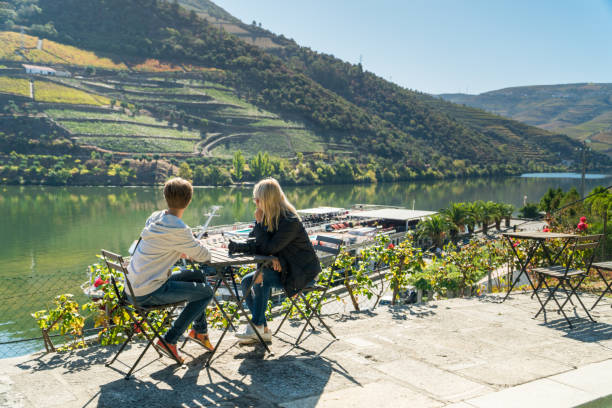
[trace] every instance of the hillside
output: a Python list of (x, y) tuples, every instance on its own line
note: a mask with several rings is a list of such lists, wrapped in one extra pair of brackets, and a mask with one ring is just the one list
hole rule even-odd
[[(154, 0), (18, 0), (0, 3), (0, 25), (14, 28), (22, 25), (28, 33), (23, 36), (7, 29), (0, 35), (0, 104), (10, 117), (4, 120), (3, 152), (9, 153), (13, 144), (20, 147), (15, 153), (28, 155), (48, 149), (71, 154), (74, 167), (64, 179), (71, 183), (79, 172), (85, 181), (94, 171), (119, 177), (119, 161), (124, 168), (122, 184), (137, 176), (138, 162), (155, 159), (155, 167), (177, 172), (179, 164), (205, 182), (248, 180), (263, 175), (275, 175), (289, 183), (401, 181), (416, 178), (503, 174), (558, 168), (561, 159), (573, 159), (575, 143), (566, 138), (480, 111), (466, 108), (396, 86), (356, 66), (297, 46), (292, 41), (273, 35), (256, 26), (246, 26), (204, 0), (186, 0), (182, 5)], [(214, 24), (219, 18), (249, 32), (260, 32), (281, 46), (263, 49), (248, 44)], [(11, 166), (0, 167), (1, 180), (29, 182), (37, 157), (11, 158)], [(24, 62), (45, 64), (70, 73), (70, 77), (28, 75), (20, 65)], [(236, 170), (230, 159), (240, 148), (247, 159), (244, 172)], [(106, 156), (103, 163), (82, 164), (92, 151)], [(271, 159), (260, 161), (258, 152), (268, 152)], [(158, 158), (172, 165), (157, 166)]]
[(553, 132), (563, 133), (579, 141), (587, 139), (591, 140), (593, 148), (612, 155), (612, 84), (583, 83), (579, 84), (514, 87), (483, 93), (478, 95), (458, 94), (443, 94), (439, 96), (448, 101), (459, 104), (464, 104), (518, 120), (527, 124), (540, 127)]
[[(453, 104), (443, 103), (429, 95), (405, 89), (363, 70), (361, 66), (348, 63), (329, 55), (319, 53), (303, 47), (281, 35), (276, 35), (255, 25), (241, 23), (208, 0), (179, 0), (180, 4), (188, 3), (195, 4), (203, 14), (212, 9), (227, 25), (220, 26), (231, 32), (240, 32), (239, 37), (247, 42), (251, 38), (267, 38), (274, 43), (273, 47), (262, 47), (271, 54), (279, 57), (293, 69), (303, 73), (324, 87), (372, 113), (380, 116), (398, 128), (423, 140), (445, 155), (457, 154), (482, 160), (488, 157), (493, 162), (504, 161), (495, 153), (482, 147), (486, 145), (497, 146), (503, 155), (520, 156), (538, 161), (552, 150), (557, 157), (562, 156), (571, 159), (577, 146), (553, 128), (551, 133), (543, 132), (530, 126), (525, 126), (489, 113)], [(474, 145), (483, 149), (479, 154), (473, 150)], [(433, 123), (434, 116), (439, 123)], [(228, 30), (229, 25), (236, 27)]]

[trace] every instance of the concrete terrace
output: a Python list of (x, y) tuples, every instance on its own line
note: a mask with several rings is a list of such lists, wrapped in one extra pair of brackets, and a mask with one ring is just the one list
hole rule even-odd
[[(370, 311), (329, 315), (328, 319), (340, 340), (333, 342), (327, 332), (308, 336), (299, 348), (288, 342), (298, 329), (289, 325), (282, 339), (273, 338), (274, 355), (264, 357), (262, 347), (232, 345), (233, 337), (228, 338), (210, 369), (204, 368), (202, 348), (190, 343), (185, 351), (188, 363), (180, 368), (167, 358), (158, 359), (155, 352), (149, 351), (132, 379), (126, 382), (123, 375), (128, 368), (119, 362), (109, 369), (104, 364), (117, 349), (96, 347), (65, 354), (38, 354), (0, 361), (0, 407), (118, 407), (122, 406), (177, 407), (221, 406), (226, 407), (445, 407), (467, 408), (480, 407), (571, 407), (612, 394), (612, 310), (609, 303), (598, 306), (593, 314), (598, 323), (574, 317), (575, 328), (571, 331), (561, 316), (550, 312), (548, 325), (541, 318), (533, 320), (538, 303), (527, 294), (515, 294), (503, 304), (494, 296), (439, 301), (409, 306), (380, 306)], [(120, 360), (131, 365), (142, 346), (135, 345), (121, 355)], [(587, 306), (594, 302), (594, 297), (584, 296)]]

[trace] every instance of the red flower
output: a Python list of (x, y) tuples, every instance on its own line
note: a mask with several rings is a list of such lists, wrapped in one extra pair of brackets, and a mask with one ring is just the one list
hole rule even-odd
[(395, 245), (392, 243), (391, 242), (388, 246), (388, 249), (394, 249)]
[(549, 227), (547, 226), (546, 225), (543, 229), (543, 232), (549, 232), (551, 231)]
[(578, 223), (577, 228), (580, 231), (586, 231), (588, 228), (588, 224), (584, 222), (580, 221), (582, 222)]
[(587, 220), (586, 217), (582, 216), (580, 219), (581, 224), (582, 223), (586, 223)]
[(108, 280), (103, 280), (99, 277), (97, 277), (94, 283), (94, 287), (96, 288), (103, 284), (108, 284)]
[(513, 247), (517, 247), (518, 246), (518, 242), (514, 242), (516, 243), (513, 243)]

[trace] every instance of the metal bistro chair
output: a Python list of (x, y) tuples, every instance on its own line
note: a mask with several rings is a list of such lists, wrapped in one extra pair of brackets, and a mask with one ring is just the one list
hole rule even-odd
[[(161, 325), (162, 326), (166, 325), (176, 308), (185, 305), (185, 301), (148, 307), (144, 307), (130, 301), (124, 291), (120, 292), (115, 279), (111, 274), (111, 281), (119, 303), (119, 307), (125, 310), (129, 316), (132, 323), (132, 328), (127, 334), (127, 338), (111, 361), (107, 362), (106, 366), (112, 365), (138, 330), (144, 334), (148, 341), (146, 346), (126, 375), (125, 380), (129, 379), (132, 373), (146, 352), (153, 343), (156, 337), (166, 346), (168, 345), (164, 339), (151, 323), (149, 319), (152, 312), (157, 311), (168, 311)], [(131, 297), (133, 300), (135, 298), (133, 290), (128, 278), (129, 273), (126, 266), (126, 262), (122, 256), (102, 249), (102, 254), (108, 268), (122, 273)], [(163, 356), (159, 350), (154, 345), (154, 348), (161, 358)], [(181, 366), (182, 362), (173, 356), (174, 360)], [(152, 333), (148, 333), (143, 324), (149, 329)]]
[[(274, 333), (276, 335), (295, 307), (301, 316), (306, 321), (294, 345), (298, 345), (307, 327), (310, 326), (314, 332), (316, 330), (310, 321), (315, 316), (335, 340), (337, 338), (326, 323), (323, 321), (322, 317), (318, 311), (318, 309), (326, 294), (332, 285), (333, 281), (335, 260), (341, 251), (343, 241), (339, 239), (323, 236), (317, 236), (316, 239), (315, 251), (331, 254), (333, 258), (330, 268), (329, 275), (323, 282), (304, 288), (294, 297), (286, 296), (290, 300), (292, 304)], [(301, 297), (307, 310), (311, 313), (307, 316), (295, 301), (298, 296)], [(314, 307), (309, 301), (306, 295), (312, 293), (319, 294)]]
[[(599, 234), (595, 235), (579, 236), (571, 239), (575, 242), (565, 249), (565, 253), (561, 257), (564, 261), (558, 265), (536, 268), (532, 270), (538, 274), (542, 284), (546, 287), (549, 295), (535, 316), (536, 317), (543, 311), (546, 322), (546, 312), (545, 308), (548, 302), (552, 299), (558, 305), (558, 313), (562, 313), (571, 328), (573, 327), (563, 308), (571, 299), (572, 295), (576, 298), (591, 321), (595, 322), (579, 296), (577, 291), (584, 280), (589, 274), (592, 266), (596, 251), (599, 246), (603, 235)], [(561, 286), (566, 295), (566, 298), (561, 305), (555, 295)], [(552, 289), (546, 281), (546, 278), (557, 279), (557, 283)], [(568, 294), (565, 288), (565, 283), (571, 289)], [(577, 283), (572, 285), (572, 280)]]

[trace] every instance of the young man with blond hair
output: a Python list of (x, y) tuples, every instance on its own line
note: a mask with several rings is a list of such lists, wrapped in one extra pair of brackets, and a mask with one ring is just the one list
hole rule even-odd
[(130, 282), (136, 298), (131, 300), (142, 306), (153, 306), (184, 301), (188, 302), (164, 337), (168, 347), (158, 340), (156, 347), (165, 353), (183, 361), (176, 348), (176, 344), (180, 336), (193, 321), (193, 328), (188, 335), (208, 349), (213, 349), (208, 337), (205, 310), (213, 296), (212, 288), (208, 285), (203, 272), (184, 269), (172, 273), (173, 266), (183, 256), (198, 262), (206, 262), (210, 260), (210, 253), (203, 243), (195, 239), (190, 229), (181, 219), (192, 198), (193, 188), (190, 182), (181, 178), (173, 178), (165, 183), (163, 192), (168, 208), (164, 210), (154, 212), (147, 220), (139, 241), (128, 267)]

